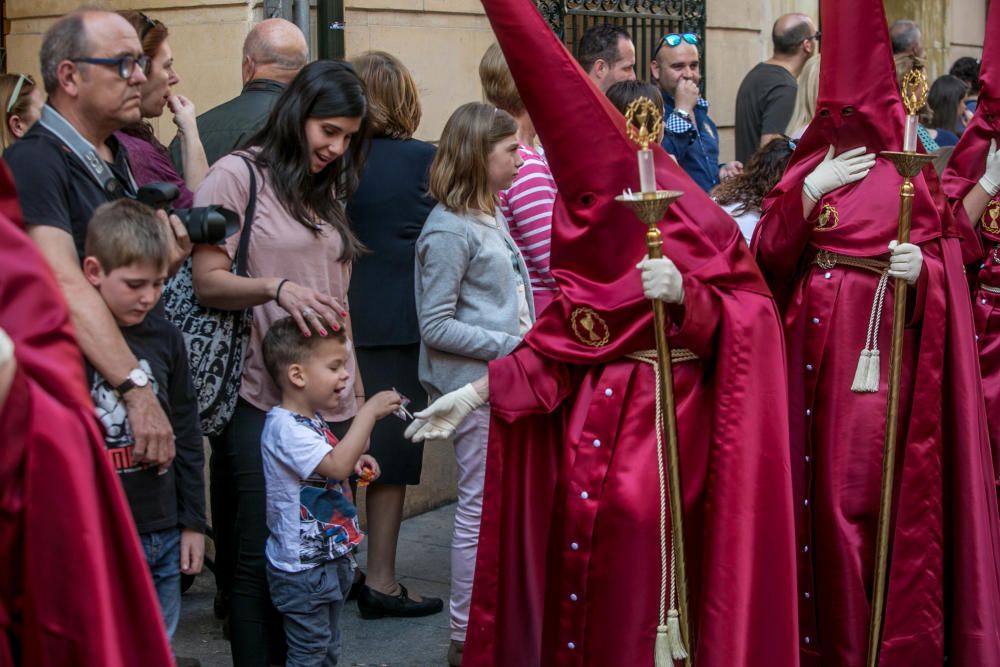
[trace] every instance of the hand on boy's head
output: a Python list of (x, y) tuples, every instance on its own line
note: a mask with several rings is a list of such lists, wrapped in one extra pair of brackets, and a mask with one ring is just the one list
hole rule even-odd
[(401, 406), (401, 397), (396, 391), (386, 390), (376, 394), (366, 401), (360, 410), (372, 410), (376, 419), (380, 419), (390, 414)]
[(171, 276), (175, 273), (192, 252), (193, 246), (186, 227), (176, 215), (168, 215), (164, 210), (157, 210), (156, 214), (164, 223), (168, 224), (172, 232), (169, 237), (171, 242), (168, 265)]
[(341, 329), (340, 318), (347, 318), (347, 312), (334, 297), (287, 280), (280, 283), (280, 289), (276, 288), (277, 304), (293, 318), (304, 336), (310, 337), (314, 328), (322, 336), (327, 335), (326, 330), (327, 325), (336, 332)]
[(183, 529), (181, 533), (180, 542), (180, 569), (183, 574), (188, 575), (195, 575), (200, 573), (203, 567), (205, 546), (204, 541), (204, 535), (191, 529)]

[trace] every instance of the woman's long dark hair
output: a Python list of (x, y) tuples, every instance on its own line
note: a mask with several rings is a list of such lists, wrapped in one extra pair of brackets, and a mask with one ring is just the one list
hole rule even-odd
[(928, 104), (932, 113), (931, 127), (945, 130), (955, 133), (959, 133), (959, 119), (958, 104), (967, 96), (968, 86), (963, 80), (951, 75), (943, 75), (933, 82), (928, 97)]
[[(305, 66), (280, 96), (266, 123), (244, 146), (258, 148), (253, 156), (256, 163), (267, 171), (276, 195), (291, 215), (308, 228), (321, 233), (324, 225), (329, 225), (340, 234), (343, 241), (343, 251), (339, 261), (350, 262), (363, 251), (363, 246), (350, 229), (344, 210), (344, 203), (357, 188), (369, 142), (369, 127), (364, 86), (350, 64), (341, 61), (319, 60)], [(317, 174), (310, 172), (310, 149), (305, 133), (306, 119), (330, 117), (362, 118), (360, 129), (352, 139), (347, 153), (333, 161)]]

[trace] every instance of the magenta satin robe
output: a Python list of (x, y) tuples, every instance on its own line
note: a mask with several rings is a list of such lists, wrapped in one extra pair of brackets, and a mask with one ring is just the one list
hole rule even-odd
[[(816, 229), (816, 212), (809, 221), (802, 218), (801, 190), (790, 189), (771, 203), (754, 239), (758, 258), (776, 285), (793, 286), (785, 310), (785, 333), (788, 356), (793, 483), (797, 533), (800, 641), (803, 666), (852, 667), (865, 665), (883, 453), (893, 296), (891, 280), (886, 296), (878, 338), (881, 360), (881, 381), (878, 393), (854, 393), (851, 388), (860, 352), (864, 346), (878, 275), (871, 271), (842, 265), (824, 269), (810, 261), (827, 237)], [(948, 654), (951, 665), (1000, 665), (997, 618), (998, 600), (996, 506), (990, 493), (992, 468), (984, 440), (968, 307), (957, 239), (939, 238), (923, 242), (924, 266), (919, 282), (910, 289), (903, 351), (895, 506), (890, 575), (880, 665), (887, 667), (940, 667)], [(969, 542), (957, 542), (961, 533)]]
[[(659, 494), (655, 434), (655, 374), (652, 366), (626, 357), (593, 364), (559, 362), (566, 349), (545, 330), (561, 318), (565, 302), (561, 296), (543, 315), (537, 329), (513, 355), (490, 363), (492, 417), (479, 552), (464, 665), (652, 666), (659, 597)], [(780, 334), (769, 297), (721, 288), (685, 277), (685, 307), (669, 309), (682, 323), (669, 331), (672, 346), (692, 350), (700, 358), (673, 365), (685, 506), (685, 531), (694, 656), (699, 667), (798, 665), (788, 464)], [(746, 258), (746, 249), (733, 226), (732, 256)], [(635, 350), (652, 348), (651, 330), (637, 335)]]

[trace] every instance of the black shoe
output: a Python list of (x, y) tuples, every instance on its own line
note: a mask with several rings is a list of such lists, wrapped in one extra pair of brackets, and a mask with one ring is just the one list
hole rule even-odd
[(438, 598), (424, 597), (420, 602), (409, 599), (407, 589), (400, 584), (400, 593), (395, 596), (387, 595), (374, 590), (367, 586), (362, 586), (358, 599), (358, 606), (361, 617), (368, 620), (386, 617), (419, 617), (439, 613), (443, 608), (443, 601)]
[(361, 590), (365, 587), (366, 577), (365, 573), (358, 568), (357, 574), (349, 590), (346, 601), (358, 600)]

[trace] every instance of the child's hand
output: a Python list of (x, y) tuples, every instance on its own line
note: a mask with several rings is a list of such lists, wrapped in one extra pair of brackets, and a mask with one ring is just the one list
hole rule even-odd
[(203, 534), (190, 529), (183, 529), (181, 533), (180, 544), (180, 569), (182, 574), (191, 575), (199, 574), (202, 570), (204, 558), (205, 545)]
[(397, 392), (390, 390), (386, 390), (376, 394), (366, 401), (360, 410), (368, 410), (372, 411), (375, 418), (380, 419), (390, 414), (401, 406), (401, 397)]
[(367, 454), (363, 454), (359, 458), (354, 470), (360, 479), (358, 485), (362, 487), (366, 486), (380, 476), (380, 468), (376, 460), (371, 456)]

